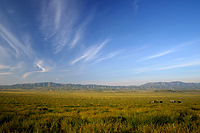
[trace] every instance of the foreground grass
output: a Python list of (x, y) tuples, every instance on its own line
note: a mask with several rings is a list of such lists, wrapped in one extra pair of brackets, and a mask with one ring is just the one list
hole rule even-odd
[[(183, 93), (177, 92), (152, 92), (148, 91), (126, 92), (67, 92), (69, 91), (51, 92), (15, 91), (0, 91), (0, 132), (181, 132), (200, 132), (200, 92), (187, 92)], [(169, 103), (169, 100), (180, 100), (184, 103)], [(153, 100), (163, 101), (163, 103), (147, 103)]]

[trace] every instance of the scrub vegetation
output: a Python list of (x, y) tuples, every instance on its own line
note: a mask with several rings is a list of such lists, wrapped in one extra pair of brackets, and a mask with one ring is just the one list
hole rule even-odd
[[(0, 91), (0, 132), (96, 132), (170, 132), (200, 132), (200, 91), (194, 91), (169, 92), (161, 91), (143, 91), (139, 90), (135, 91), (126, 91), (120, 92), (108, 91), (104, 92), (88, 91), (38, 91), (14, 89), (6, 89)], [(181, 101), (181, 103), (170, 103), (169, 100)], [(148, 103), (154, 100), (163, 102), (161, 103)]]

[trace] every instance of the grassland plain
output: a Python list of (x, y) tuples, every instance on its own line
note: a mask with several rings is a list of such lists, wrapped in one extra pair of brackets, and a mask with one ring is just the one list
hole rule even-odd
[[(144, 91), (105, 92), (79, 91), (44, 91), (20, 90), (11, 90), (8, 89), (0, 91), (0, 132), (96, 132), (170, 132), (175, 132), (179, 133), (188, 132), (200, 132), (200, 91), (190, 92), (166, 92)], [(179, 100), (183, 103), (169, 103), (169, 100)], [(154, 101), (152, 100), (163, 101), (163, 103), (149, 103), (149, 101)]]

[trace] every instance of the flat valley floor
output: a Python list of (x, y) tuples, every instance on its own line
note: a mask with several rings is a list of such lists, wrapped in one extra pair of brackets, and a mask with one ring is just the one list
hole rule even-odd
[[(85, 91), (40, 91), (13, 89), (6, 89), (4, 90), (0, 90), (0, 132), (95, 132), (160, 132), (174, 132), (179, 133), (188, 132), (200, 132), (200, 91), (165, 92), (145, 91), (133, 91), (115, 92), (109, 91), (105, 92)], [(170, 103), (169, 100), (181, 101), (181, 103)], [(162, 103), (149, 103), (149, 101), (162, 101)]]

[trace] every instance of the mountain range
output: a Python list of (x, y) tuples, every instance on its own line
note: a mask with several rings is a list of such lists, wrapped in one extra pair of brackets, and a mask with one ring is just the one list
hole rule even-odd
[(44, 90), (88, 90), (107, 91), (112, 91), (131, 90), (189, 90), (200, 89), (200, 83), (186, 83), (178, 81), (174, 81), (176, 82), (156, 82), (148, 83), (138, 86), (135, 85), (131, 86), (116, 86), (100, 85), (90, 84), (86, 85), (78, 84), (66, 84), (50, 82), (32, 83), (21, 84), (9, 85), (0, 85), (0, 89), (24, 89), (31, 90), (29, 89)]

